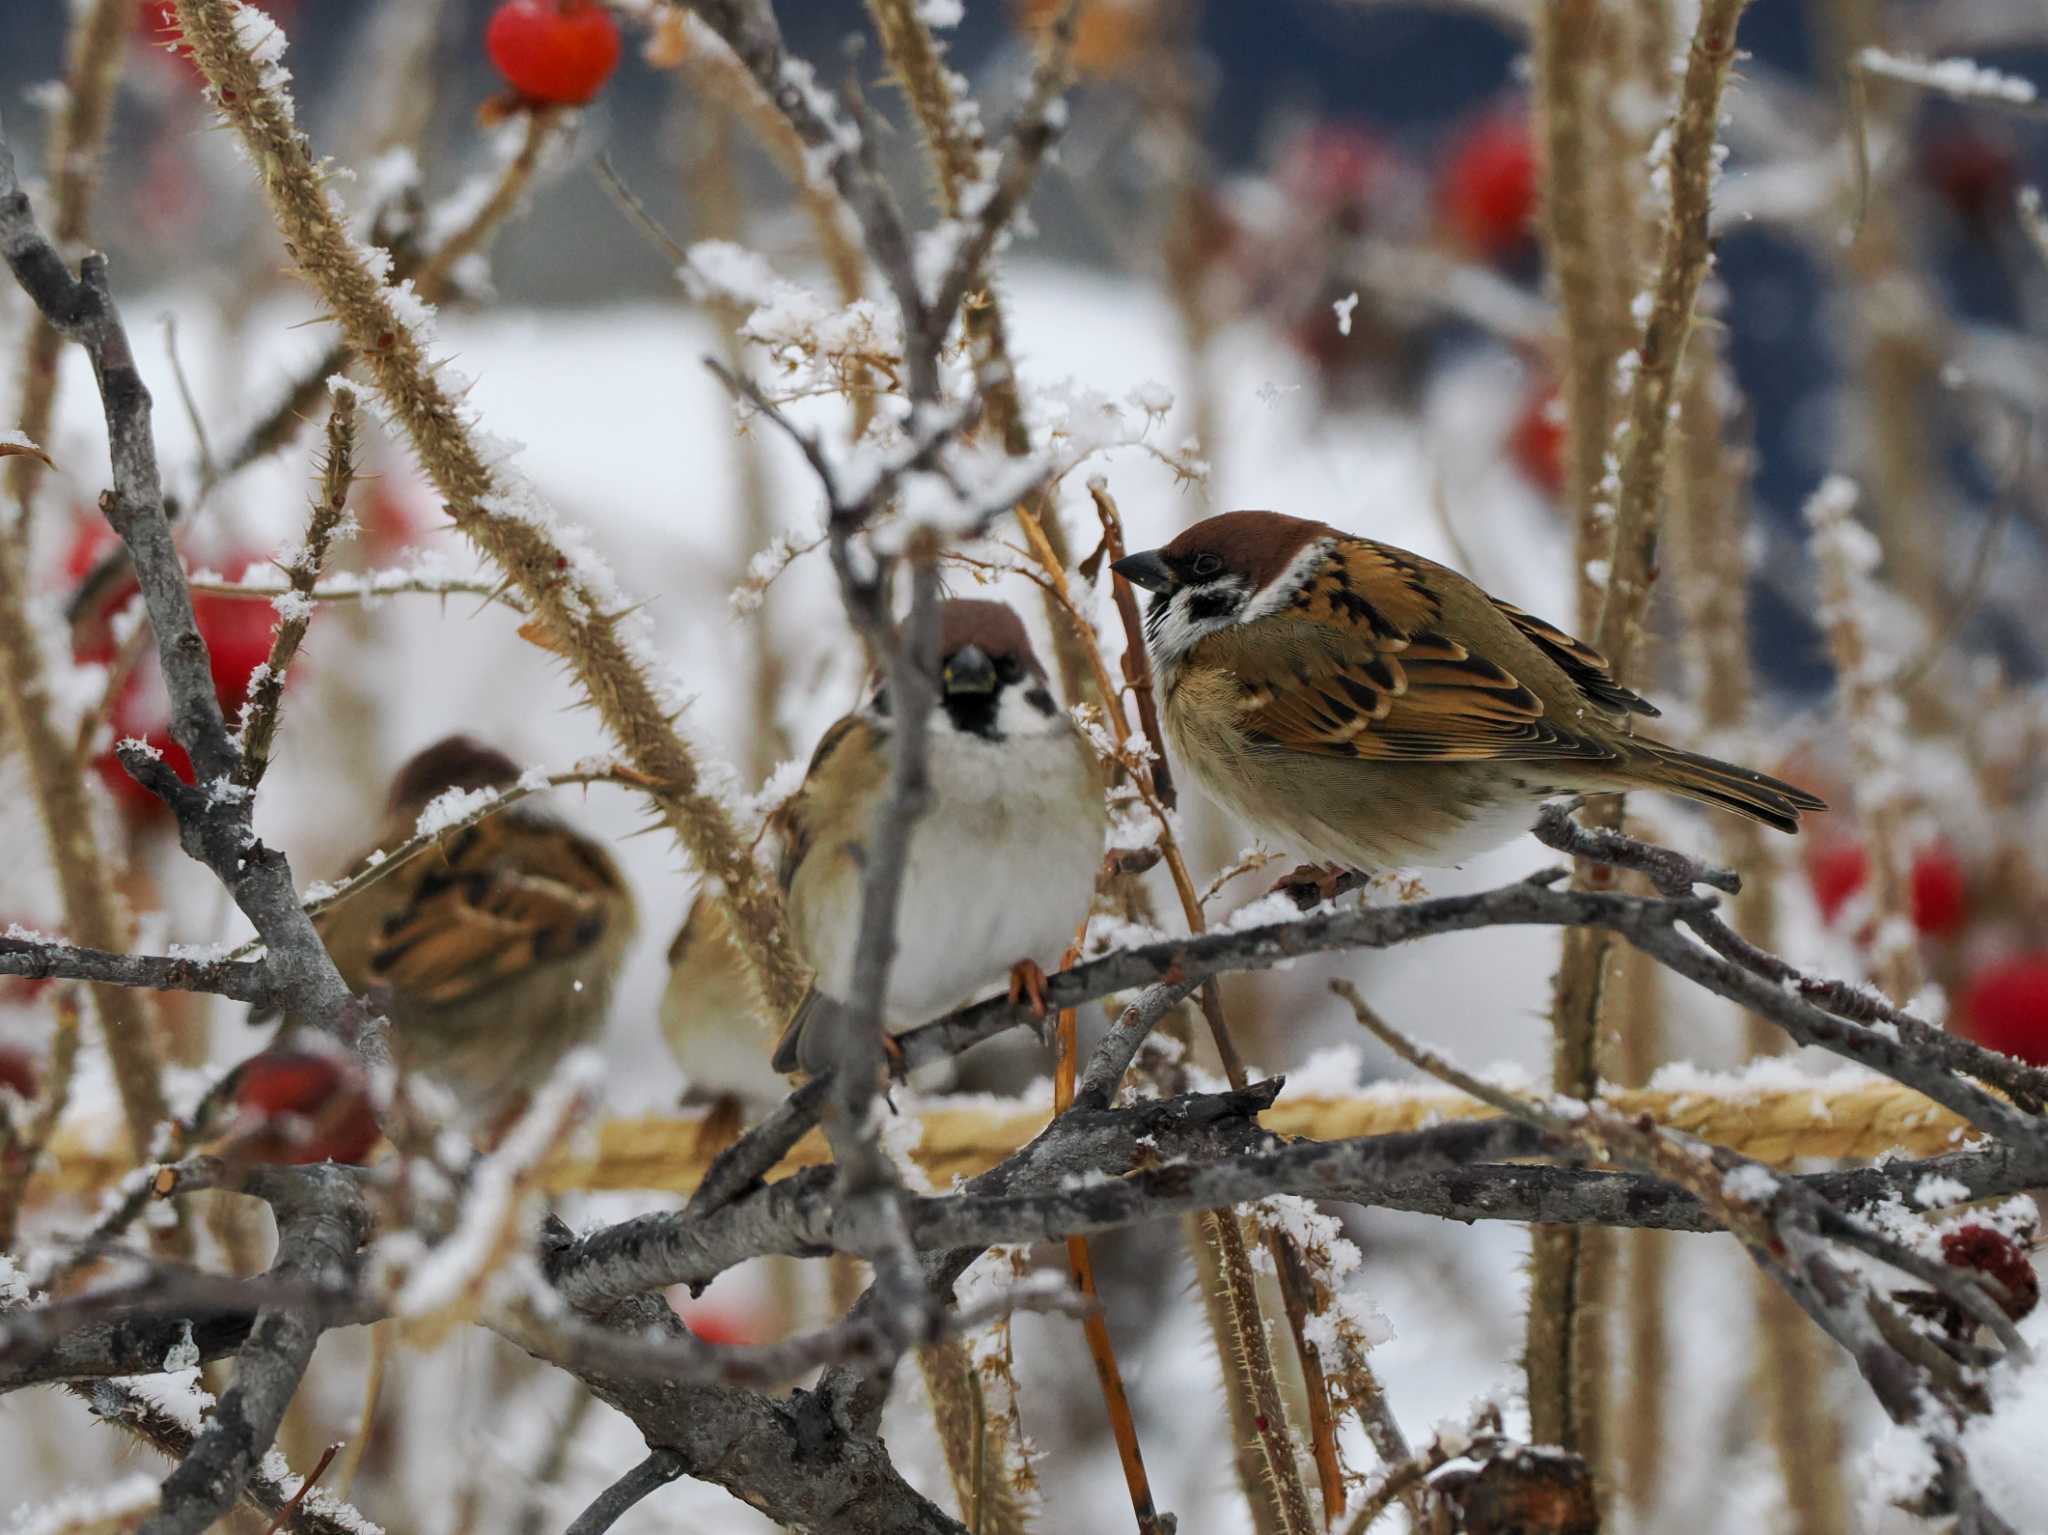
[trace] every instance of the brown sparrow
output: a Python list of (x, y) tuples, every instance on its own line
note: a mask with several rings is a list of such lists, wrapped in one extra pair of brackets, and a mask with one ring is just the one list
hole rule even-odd
[(1582, 792), (1655, 789), (1717, 805), (1784, 831), (1796, 832), (1800, 811), (1825, 809), (1820, 798), (1766, 775), (1631, 734), (1631, 717), (1659, 712), (1614, 679), (1603, 656), (1562, 631), (1486, 593), (1458, 573), (1414, 554), (1314, 522), (1265, 511), (1238, 511), (1205, 519), (1162, 547), (1117, 561), (1115, 571), (1152, 592), (1145, 633), (1164, 691), (1165, 721), (1175, 752), (1209, 796), (1262, 830), (1348, 869), (1453, 865), (1529, 829), (1543, 801)]
[[(477, 1123), (494, 1124), (546, 1079), (563, 1056), (596, 1035), (605, 1020), (612, 984), (635, 927), (634, 900), (606, 849), (524, 801), (459, 832), (315, 920), (322, 937), (351, 990), (382, 992), (398, 1062), (447, 1086)], [(376, 847), (389, 850), (413, 836), (423, 809), (448, 790), (500, 790), (514, 785), (521, 772), (509, 757), (459, 734), (425, 749), (399, 769)]]
[[(1097, 761), (1051, 692), (1022, 622), (1008, 606), (992, 601), (949, 600), (941, 608), (941, 695), (929, 726), (930, 805), (913, 829), (897, 921), (898, 942), (882, 1013), (891, 1034), (927, 1021), (1009, 973), (1015, 989), (1031, 990), (1041, 962), (1065, 950), (1088, 910), (1104, 848), (1107, 815)], [(772, 1060), (778, 1071), (817, 1070), (828, 1061), (807, 1029), (819, 996), (844, 1000), (851, 985), (862, 905), (863, 847), (886, 800), (891, 767), (888, 693), (879, 688), (862, 708), (830, 726), (814, 753), (802, 786), (770, 821), (793, 938), (815, 972), (814, 992), (790, 1022)]]

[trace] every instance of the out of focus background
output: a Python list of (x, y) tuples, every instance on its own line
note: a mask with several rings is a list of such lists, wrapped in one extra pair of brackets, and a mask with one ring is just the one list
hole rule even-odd
[[(1899, 813), (1928, 1011), (2048, 1059), (2048, 828), (2038, 770), (2048, 638), (2048, 464), (2035, 419), (2048, 390), (2048, 252), (2019, 211), (2048, 166), (2048, 126), (2033, 101), (1848, 77), (1852, 46), (1973, 59), (2018, 80), (2048, 81), (2048, 20), (2030, 3), (1757, 0), (1742, 19), (1703, 330), (1733, 373), (1725, 435), (1745, 519), (1732, 538), (1758, 684), (1744, 725), (1704, 719), (1702, 651), (1676, 556), (1645, 686), (1674, 733), (1812, 784), (1840, 808), (1745, 872), (1779, 893), (1776, 945), (1828, 974), (1871, 972), (1867, 805), (1841, 712), (1800, 509), (1829, 472), (1856, 478), (1885, 556), (1868, 630), (1911, 688), (1885, 814)], [(1103, 0), (1085, 7), (1071, 121), (997, 278), (1034, 431), (1102, 445), (1058, 499), (1076, 557), (1094, 546), (1086, 473), (1106, 475), (1140, 548), (1215, 510), (1266, 506), (1415, 548), (1568, 629), (1578, 623), (1551, 284), (1541, 252), (1524, 6), (1319, 0)], [(483, 46), (488, 0), (275, 0), (303, 123), (363, 230), (430, 250), (508, 184), (516, 206), (448, 279), (435, 348), (475, 381), (467, 403), (642, 600), (699, 742), (741, 803), (859, 699), (862, 670), (822, 555), (759, 562), (770, 544), (814, 541), (822, 502), (789, 444), (737, 414), (703, 361), (726, 358), (773, 382), (788, 358), (744, 335), (746, 310), (677, 277), (682, 251), (706, 239), (742, 243), (830, 308), (883, 288), (836, 247), (751, 102), (701, 46), (624, 3), (620, 69), (513, 179), (530, 130)], [(321, 396), (291, 404), (333, 344), (156, 3), (137, 3), (90, 240), (111, 252), (193, 568), (256, 574), (303, 529)], [(554, 771), (608, 746), (557, 663), (482, 598), (397, 595), (321, 609), (293, 683), (258, 822), (305, 880), (336, 875), (371, 834), (395, 765), (458, 728)], [(240, 940), (241, 921), (104, 749), (114, 732), (169, 739), (152, 662), (120, 681), (128, 593), (104, 564), (104, 431), (82, 358), (66, 354), (30, 553), (63, 705), (92, 729), (103, 821), (146, 947)], [(402, 1354), (356, 1495), (368, 1515), (422, 1533), (560, 1526), (639, 1451), (624, 1422), (466, 1333), (432, 1355)], [(1394, 1020), (1461, 1060), (1530, 1081), (1547, 1071), (1555, 933), (1500, 929), (1238, 981), (1229, 998), (1255, 1064), (1340, 1095), (1391, 1070), (1322, 987), (1340, 967)], [(1617, 1529), (1916, 1529), (1877, 1505), (1836, 1526), (1786, 1523), (1793, 1501), (1751, 1389), (1753, 1298), (1732, 1243), (1685, 1237), (1669, 1274), (1663, 1478)], [(1352, 1212), (1364, 1284), (1392, 1334), (1373, 1354), (1398, 1413), (1417, 1430), (1518, 1390), (1525, 1233)], [(1205, 1323), (1158, 1232), (1102, 1241), (1104, 1284), (1158, 1488), (1189, 1530), (1249, 1530)], [(557, 792), (560, 812), (611, 841), (638, 894), (641, 927), (604, 1042), (612, 1113), (665, 1113), (710, 1065), (672, 1059), (654, 1025), (667, 951), (696, 883), (629, 795)], [(1046, 1528), (1106, 1529), (1123, 1519), (1120, 1484), (1071, 1323), (1017, 1322), (1026, 1431), (1047, 1455)], [(434, 578), (477, 570), (403, 449), (373, 430), (344, 566)], [(833, 84), (858, 84), (905, 202), (931, 224), (923, 152), (859, 4), (785, 0), (788, 40)], [(0, 1401), (0, 1511), (75, 1481), (109, 1452), (68, 1397), (24, 1392)], [(0, 23), (0, 110), (27, 173), (40, 165), (69, 10), (57, 0), (11, 0)], [(966, 0), (947, 57), (999, 129), (1031, 68), (1035, 0)], [(692, 1307), (721, 1337), (774, 1338), (824, 1306), (816, 1267), (736, 1271)], [(61, 909), (17, 763), (0, 757), (0, 919), (55, 931)], [(353, 1426), (364, 1368), (359, 1340), (331, 1334), (287, 1438), (294, 1463)], [(234, 1006), (181, 998), (176, 1099), (184, 1104), (262, 1040)], [(1736, 1013), (1689, 997), (1668, 1003), (1663, 1061), (1733, 1069), (1750, 1049)], [(268, 604), (201, 597), (225, 697), (269, 649)], [(620, 1530), (767, 1528), (720, 1491), (684, 1483)], [(1853, 1471), (1878, 1422), (1847, 1371), (1828, 1366), (1810, 1399)], [(892, 1406), (891, 1450), (921, 1487), (945, 1484), (908, 1371)], [(1238, 860), (1249, 834), (1192, 803), (1183, 812), (1199, 884)], [(45, 994), (0, 982), (0, 1042), (35, 1057), (49, 1037)], [(1526, 843), (1425, 881), (1432, 894), (1497, 884), (1550, 860)], [(73, 1133), (115, 1141), (106, 1064), (88, 1049)], [(1673, 804), (1645, 803), (1646, 831), (1709, 854), (1718, 828)], [(12, 390), (27, 306), (0, 289), (0, 399)], [(565, 1197), (576, 1225), (651, 1207), (642, 1194)], [(1031, 1095), (1043, 1061), (1016, 1050), (982, 1084)], [(1033, 587), (997, 582), (1051, 648)], [(1215, 916), (1261, 893), (1286, 863), (1226, 890)], [(2027, 1455), (1979, 1457), (2025, 1492)]]

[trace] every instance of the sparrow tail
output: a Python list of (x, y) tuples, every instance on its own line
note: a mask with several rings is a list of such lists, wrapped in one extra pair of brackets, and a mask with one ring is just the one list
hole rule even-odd
[(1826, 810), (1825, 802), (1809, 792), (1764, 773), (1639, 737), (1634, 740), (1627, 774), (1638, 786), (1657, 789), (1725, 808), (1789, 834), (1798, 832), (1800, 812)]

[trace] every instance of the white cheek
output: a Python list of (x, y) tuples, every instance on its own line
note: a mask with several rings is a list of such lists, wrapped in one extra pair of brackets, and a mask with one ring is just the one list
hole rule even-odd
[(1192, 615), (1192, 603), (1198, 595), (1206, 595), (1211, 589), (1205, 589), (1200, 593), (1193, 589), (1184, 589), (1174, 594), (1151, 642), (1155, 659), (1168, 666), (1178, 662), (1203, 638), (1236, 622), (1239, 609), (1227, 615), (1199, 618)]
[(1033, 689), (1046, 686), (1042, 682), (1027, 678), (1024, 682), (1004, 687), (999, 698), (997, 714), (997, 729), (1005, 739), (1015, 739), (1052, 734), (1063, 734), (1069, 729), (1065, 717), (1056, 707), (1051, 715), (1041, 712), (1026, 701), (1025, 694)]

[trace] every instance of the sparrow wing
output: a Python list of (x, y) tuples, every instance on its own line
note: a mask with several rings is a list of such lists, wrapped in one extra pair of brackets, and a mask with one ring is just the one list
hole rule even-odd
[(366, 976), (418, 1004), (444, 1006), (585, 951), (601, 941), (612, 923), (631, 920), (621, 908), (625, 891), (615, 866), (600, 849), (554, 822), (505, 813), (454, 835), (440, 855), (429, 854), (392, 878), (403, 887), (369, 937)]
[(1495, 596), (1488, 599), (1553, 660), (1581, 690), (1602, 706), (1612, 711), (1656, 717), (1662, 712), (1614, 679), (1610, 663), (1603, 654), (1562, 630)]
[(1224, 630), (1203, 641), (1197, 658), (1234, 674), (1242, 691), (1240, 724), (1254, 744), (1326, 756), (1440, 762), (1491, 759), (1605, 758), (1608, 748), (1560, 728), (1536, 693), (1493, 656), (1445, 632), (1443, 603), (1425, 582), (1426, 561), (1369, 540), (1344, 540), (1305, 585), (1291, 608), (1246, 629)]
[(882, 786), (883, 777), (872, 770), (882, 737), (872, 724), (854, 713), (839, 718), (822, 736), (807, 767), (802, 787), (769, 817), (767, 832), (775, 841), (777, 881), (786, 894), (792, 886), (798, 869), (817, 841)]

